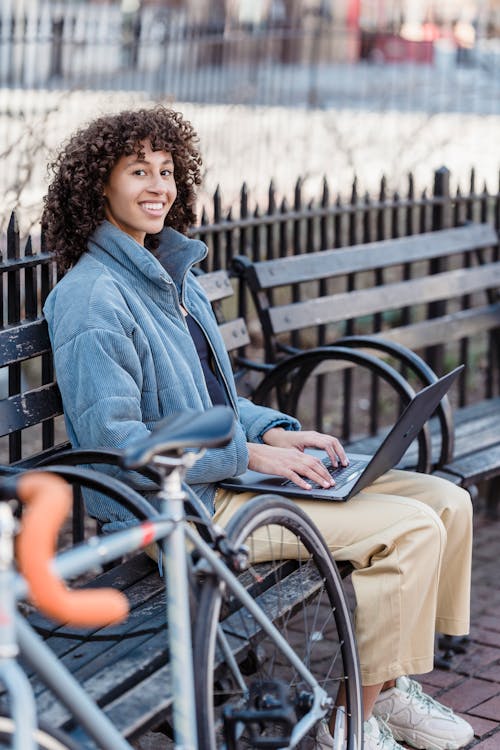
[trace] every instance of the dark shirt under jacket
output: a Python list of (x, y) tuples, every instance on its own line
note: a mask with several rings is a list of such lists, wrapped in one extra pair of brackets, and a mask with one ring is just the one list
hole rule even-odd
[(197, 351), (202, 367), (208, 391), (213, 405), (221, 404), (226, 405), (227, 401), (223, 387), (217, 378), (211, 365), (211, 353), (204, 332), (192, 316), (188, 314), (186, 317), (186, 322)]

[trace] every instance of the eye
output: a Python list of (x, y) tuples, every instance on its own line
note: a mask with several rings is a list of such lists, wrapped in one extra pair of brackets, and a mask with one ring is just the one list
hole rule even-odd
[(145, 175), (145, 171), (143, 168), (139, 168), (135, 170), (134, 170), (133, 174), (136, 175), (140, 176)]
[(161, 170), (161, 175), (164, 176), (171, 176), (173, 173), (174, 172), (170, 169), (166, 168)]

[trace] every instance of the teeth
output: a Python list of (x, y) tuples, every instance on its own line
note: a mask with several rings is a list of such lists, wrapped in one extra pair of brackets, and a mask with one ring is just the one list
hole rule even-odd
[(144, 207), (149, 210), (160, 210), (164, 207), (162, 203), (143, 203)]

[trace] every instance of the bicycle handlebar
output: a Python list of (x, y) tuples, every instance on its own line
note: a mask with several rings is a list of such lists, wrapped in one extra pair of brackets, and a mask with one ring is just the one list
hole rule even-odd
[(70, 591), (62, 580), (53, 572), (51, 564), (56, 552), (57, 535), (71, 508), (72, 496), (70, 485), (55, 475), (45, 472), (34, 471), (23, 474), (16, 481), (16, 496), (28, 507), (23, 514), (21, 530), (17, 542), (17, 557), (20, 570), (28, 582), (32, 601), (43, 613), (56, 620), (80, 627), (99, 627), (119, 622), (127, 617), (129, 609), (127, 598), (120, 592), (110, 588)]

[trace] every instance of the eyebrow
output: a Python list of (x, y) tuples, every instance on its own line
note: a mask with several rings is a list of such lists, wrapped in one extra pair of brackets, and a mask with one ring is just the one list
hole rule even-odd
[[(145, 159), (141, 159), (137, 158), (139, 159), (134, 159), (127, 162), (127, 166), (131, 166), (139, 164), (143, 164), (147, 165), (151, 163), (147, 160)], [(174, 165), (173, 159), (169, 158), (161, 162), (161, 165)]]

